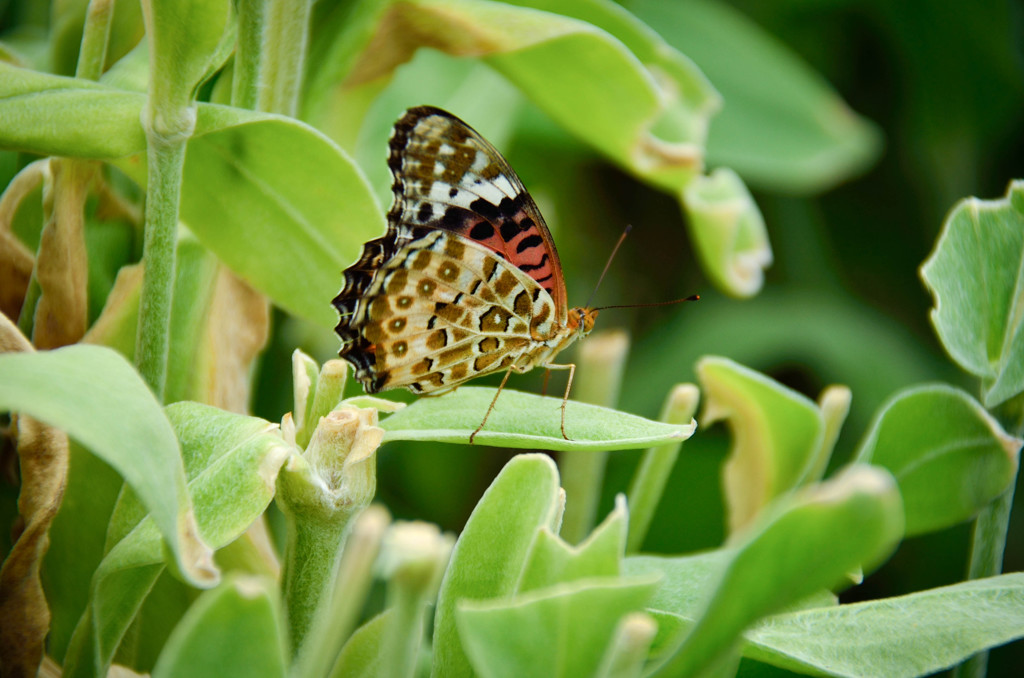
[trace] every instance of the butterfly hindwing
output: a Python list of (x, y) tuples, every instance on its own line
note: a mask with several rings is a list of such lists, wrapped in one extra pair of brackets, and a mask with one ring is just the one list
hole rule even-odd
[(438, 230), (406, 245), (380, 271), (357, 310), (359, 333), (369, 344), (374, 359), (373, 370), (357, 370), (356, 376), (376, 391), (405, 386), (416, 392), (444, 391), (472, 377), (483, 375), (529, 360), (531, 350), (535, 348), (530, 332), (550, 332), (553, 320), (553, 300), (533, 279), (517, 270), (488, 249)]

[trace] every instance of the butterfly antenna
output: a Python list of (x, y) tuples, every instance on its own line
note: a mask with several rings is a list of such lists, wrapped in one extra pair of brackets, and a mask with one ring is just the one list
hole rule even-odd
[(701, 297), (696, 294), (687, 297), (668, 301), (650, 303), (636, 304), (615, 305), (596, 308), (595, 311), (610, 309), (625, 308), (637, 308), (652, 307), (672, 305), (689, 301), (698, 301)]
[(590, 308), (594, 297), (609, 269), (612, 262), (623, 242), (632, 229), (632, 225), (628, 223), (613, 249), (607, 261), (596, 285), (592, 293), (584, 308)]

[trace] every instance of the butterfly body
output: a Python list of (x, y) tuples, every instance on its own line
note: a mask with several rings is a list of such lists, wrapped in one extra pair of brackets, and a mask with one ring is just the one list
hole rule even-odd
[(340, 355), (355, 366), (355, 375), (368, 393), (403, 387), (422, 394), (442, 394), (473, 378), (497, 372), (525, 372), (537, 366), (561, 368), (551, 362), (559, 352), (592, 329), (598, 311), (568, 307), (560, 263), (551, 236), (535, 204), (505, 160), (488, 142), (458, 118), (436, 108), (412, 108), (396, 123), (390, 143), (389, 165), (394, 176), (394, 202), (388, 216), (388, 233), (365, 244), (360, 259), (345, 271), (345, 285), (333, 302), (342, 317), (336, 329), (343, 342)]

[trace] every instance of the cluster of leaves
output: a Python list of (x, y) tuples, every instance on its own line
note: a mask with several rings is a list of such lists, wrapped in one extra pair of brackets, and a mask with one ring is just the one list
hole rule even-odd
[[(69, 674), (103, 675), (114, 662), (159, 675), (353, 675), (411, 675), (431, 666), (436, 675), (695, 675), (757, 667), (826, 675), (920, 675), (951, 666), (980, 651), (1024, 636), (1024, 579), (998, 574), (1019, 454), (1021, 413), (1020, 263), (1024, 256), (1024, 185), (1014, 183), (1003, 201), (966, 201), (955, 210), (922, 274), (935, 299), (933, 322), (947, 353), (982, 385), (982, 403), (952, 385), (921, 385), (892, 394), (868, 428), (850, 465), (825, 477), (851, 401), (846, 387), (826, 388), (817, 402), (726, 358), (706, 357), (695, 363), (698, 385), (673, 390), (660, 423), (592, 405), (568, 404), (572, 441), (561, 438), (558, 400), (505, 392), (477, 443), (563, 451), (558, 470), (546, 455), (521, 455), (507, 464), (477, 504), (454, 546), (435, 527), (395, 524), (367, 505), (376, 488), (376, 447), (467, 442), (494, 393), (471, 387), (397, 411), (385, 401), (344, 397), (344, 368), (294, 357), (292, 410), (278, 426), (245, 412), (253, 362), (270, 332), (267, 301), (325, 331), (337, 321), (327, 302), (363, 241), (383, 231), (384, 141), (389, 124), (406, 105), (437, 103), (476, 124), (499, 146), (518, 120), (542, 116), (588, 148), (674, 202), (709, 280), (733, 297), (757, 294), (772, 255), (761, 215), (741, 179), (787, 191), (821, 191), (861, 168), (878, 153), (878, 134), (787, 52), (718, 4), (633, 2), (634, 15), (605, 0), (425, 0), (298, 3), (301, 12), (275, 0), (109, 1), (55, 3), (48, 33), (32, 32), (33, 3), (11, 3), (21, 20), (0, 43), (0, 144), (8, 183), (0, 208), (0, 411), (15, 411), (24, 525), (0, 576), (4, 625), (0, 640), (5, 670), (31, 674), (43, 649)], [(703, 400), (702, 426), (725, 419), (733, 440), (722, 476), (726, 545), (697, 555), (637, 556), (659, 504), (680, 491), (669, 484), (681, 441), (692, 434), (698, 392)], [(975, 519), (972, 582), (841, 606), (833, 594), (883, 562), (903, 539)], [(582, 355), (578, 392), (584, 400), (614, 406), (627, 342), (611, 340), (613, 358)], [(593, 532), (607, 451), (647, 448), (626, 495)], [(387, 589), (385, 611), (359, 625), (375, 566)], [(740, 62), (710, 82), (685, 54), (690, 46), (709, 62)], [(259, 529), (265, 516), (287, 534), (272, 547)], [(664, 345), (643, 355), (665, 367), (680, 352)], [(735, 167), (703, 174), (706, 153)], [(427, 606), (436, 606), (428, 652), (423, 646)], [(572, 261), (573, 233), (562, 232), (566, 258)], [(723, 98), (740, 102), (713, 120)]]

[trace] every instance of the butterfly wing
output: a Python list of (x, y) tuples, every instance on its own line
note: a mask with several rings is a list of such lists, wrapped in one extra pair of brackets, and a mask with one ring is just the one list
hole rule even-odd
[(387, 234), (366, 243), (359, 260), (345, 271), (345, 285), (333, 302), (342, 317), (336, 329), (343, 342), (340, 356), (352, 363), (365, 389), (371, 393), (402, 386), (421, 393), (441, 393), (467, 380), (514, 365), (525, 369), (539, 363), (550, 351), (534, 337), (549, 336), (566, 321), (565, 289), (557, 253), (539, 210), (505, 160), (487, 141), (456, 117), (433, 107), (410, 109), (396, 124), (390, 143), (389, 165), (394, 175), (394, 203), (389, 213)]
[(473, 240), (497, 253), (542, 286), (554, 300), (557, 317), (564, 322), (568, 310), (565, 286), (558, 255), (549, 231), (537, 206), (507, 162), (495, 148), (461, 119), (440, 109), (425, 106), (409, 109), (396, 124), (390, 142), (389, 166), (394, 176), (394, 202), (388, 216), (389, 224), (399, 224), (410, 230), (443, 229)]

